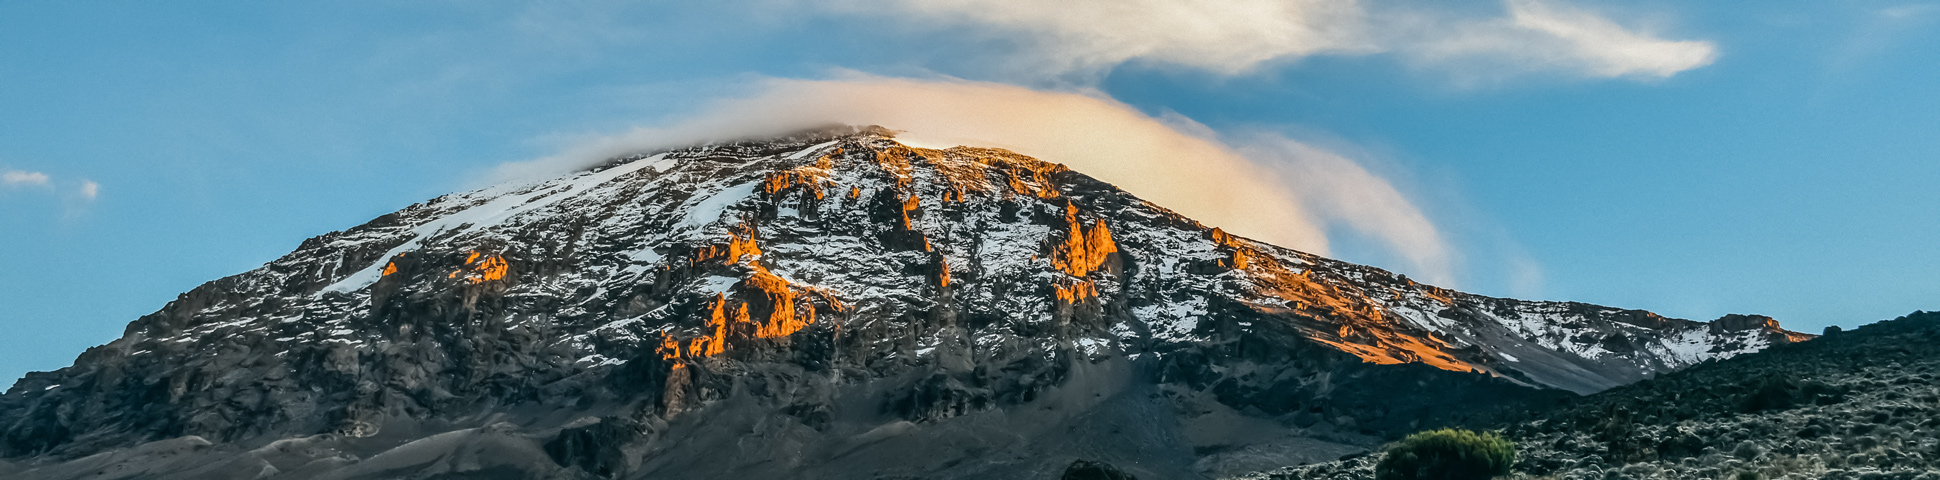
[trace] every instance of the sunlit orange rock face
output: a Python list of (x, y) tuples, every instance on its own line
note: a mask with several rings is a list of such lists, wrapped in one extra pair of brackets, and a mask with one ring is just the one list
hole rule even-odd
[(767, 176), (763, 183), (762, 188), (764, 192), (772, 195), (792, 187), (801, 186), (806, 188), (818, 199), (825, 197), (822, 187), (822, 175), (815, 171), (805, 167), (793, 170), (775, 173)]
[(829, 292), (795, 284), (771, 272), (752, 256), (760, 253), (752, 228), (745, 227), (732, 235), (728, 246), (716, 245), (700, 249), (694, 261), (698, 264), (724, 258), (729, 265), (741, 264), (745, 258), (746, 275), (740, 282), (707, 303), (705, 320), (700, 336), (683, 340), (664, 332), (658, 350), (664, 360), (670, 360), (674, 369), (683, 369), (686, 361), (720, 355), (749, 339), (784, 339), (816, 322), (816, 303), (838, 311), (847, 308)]
[(695, 265), (715, 260), (722, 260), (723, 264), (732, 265), (740, 263), (744, 257), (760, 255), (762, 252), (754, 240), (752, 232), (745, 228), (730, 234), (729, 242), (725, 245), (709, 245), (698, 250), (692, 261)]
[(895, 175), (897, 187), (907, 187), (911, 179), (910, 175), (912, 168), (911, 157), (917, 155), (914, 149), (900, 145), (874, 151), (874, 159), (881, 168)]
[[(663, 360), (670, 360), (679, 358), (681, 350), (681, 344), (671, 336), (663, 333), (660, 344), (657, 350), (661, 355)], [(678, 368), (680, 365), (676, 363), (675, 367)]]
[(1098, 296), (1095, 284), (1087, 279), (1066, 284), (1061, 282), (1053, 285), (1056, 298), (1068, 304), (1074, 304), (1089, 298), (1094, 298)]
[[(1051, 175), (1067, 170), (1064, 166), (1027, 157), (1002, 149), (966, 147), (960, 146), (942, 150), (897, 146), (874, 151), (876, 163), (885, 170), (896, 175), (899, 188), (908, 186), (910, 169), (917, 160), (928, 160), (926, 166), (934, 169), (950, 187), (942, 195), (943, 201), (964, 202), (967, 195), (977, 193), (991, 194), (993, 185), (1008, 187), (1007, 195), (1019, 195), (1043, 198), (1056, 198), (1060, 195), (1052, 181)], [(989, 175), (993, 169), (1001, 177), (993, 182)]]
[[(788, 281), (772, 274), (764, 268), (756, 266), (754, 271), (744, 282), (751, 292), (763, 296), (769, 305), (770, 312), (766, 319), (756, 322), (755, 337), (760, 338), (776, 338), (788, 336), (815, 322), (814, 309), (803, 309), (803, 315), (797, 316), (795, 306), (796, 295), (791, 289)], [(748, 305), (744, 304), (741, 308), (745, 309)]]
[(1011, 194), (1043, 198), (1058, 198), (1060, 194), (1051, 179), (1051, 175), (1066, 170), (1062, 165), (1024, 157), (1006, 150), (981, 148), (958, 147), (950, 150), (955, 154), (971, 156), (979, 164), (996, 169), (1001, 173), (1005, 187), (1009, 188)]
[(386, 277), (395, 274), (399, 271), (399, 267), (397, 263), (397, 259), (404, 257), (404, 253), (398, 254), (390, 260), (386, 262), (385, 268), (381, 272), (380, 277)]
[(1117, 252), (1117, 248), (1111, 237), (1111, 233), (1105, 222), (1101, 220), (1095, 223), (1089, 231), (1084, 229), (1077, 218), (1077, 210), (1075, 206), (1067, 204), (1065, 220), (1067, 224), (1068, 232), (1065, 242), (1053, 248), (1050, 258), (1054, 268), (1072, 276), (1083, 277), (1102, 266), (1110, 254)]
[(689, 357), (701, 357), (718, 355), (725, 350), (727, 342), (727, 329), (730, 324), (748, 323), (747, 309), (745, 303), (730, 310), (725, 294), (720, 294), (711, 304), (710, 315), (706, 323), (707, 330), (712, 331), (708, 335), (692, 340), (688, 351)]
[(901, 226), (905, 231), (915, 230), (908, 213), (920, 207), (920, 200), (916, 195), (912, 194), (903, 203), (901, 209)]
[(824, 187), (830, 184), (828, 177), (834, 164), (831, 155), (840, 155), (840, 148), (834, 154), (820, 156), (814, 164), (799, 166), (788, 170), (767, 174), (760, 189), (771, 196), (796, 187), (801, 187), (818, 199), (826, 197)]
[(986, 186), (992, 184), (987, 177), (987, 170), (995, 169), (1001, 176), (1000, 183), (1008, 188), (1010, 194), (1043, 198), (1056, 198), (1061, 195), (1052, 182), (1051, 174), (1067, 170), (1061, 165), (1042, 161), (1019, 155), (1004, 149), (964, 147), (955, 147), (947, 150), (931, 151), (946, 158), (972, 160), (968, 162), (946, 162), (938, 164), (938, 169), (952, 184), (954, 190), (969, 192), (984, 192)]
[[(1456, 347), (1428, 332), (1399, 333), (1407, 329), (1401, 319), (1386, 314), (1383, 307), (1369, 302), (1368, 292), (1348, 292), (1333, 284), (1313, 281), (1304, 267), (1282, 263), (1273, 256), (1259, 253), (1246, 241), (1216, 228), (1207, 233), (1211, 240), (1230, 255), (1219, 261), (1220, 267), (1246, 272), (1266, 295), (1284, 301), (1284, 307), (1296, 315), (1317, 319), (1328, 319), (1336, 328), (1311, 330), (1311, 339), (1331, 346), (1376, 364), (1422, 363), (1446, 370), (1464, 372), (1488, 370), (1457, 358), (1449, 352)], [(1429, 297), (1450, 303), (1445, 290), (1423, 286)]]
[(1066, 209), (1067, 236), (1064, 242), (1053, 246), (1049, 260), (1054, 268), (1077, 279), (1068, 282), (1061, 281), (1053, 285), (1055, 297), (1070, 305), (1099, 295), (1094, 281), (1087, 277), (1093, 272), (1100, 270), (1117, 249), (1109, 228), (1103, 220), (1099, 220), (1088, 230), (1083, 227), (1077, 216), (1078, 211), (1074, 205), (1067, 204)]
[(1219, 260), (1219, 267), (1235, 270), (1245, 270), (1248, 265), (1248, 255), (1242, 242), (1236, 237), (1225, 232), (1221, 229), (1215, 227), (1208, 233), (1212, 240), (1224, 250), (1230, 250), (1230, 254), (1227, 258)]
[[(766, 302), (741, 301), (724, 293), (709, 302), (702, 336), (682, 342), (663, 332), (659, 350), (663, 359), (672, 360), (685, 359), (691, 360), (720, 355), (726, 351), (735, 343), (734, 338), (778, 339), (787, 337), (815, 323), (816, 317), (814, 307), (797, 308), (798, 295), (787, 281), (762, 270), (758, 270), (743, 283), (748, 289), (744, 294), (757, 296)], [(764, 315), (751, 313), (751, 308), (759, 303), (769, 311)], [(681, 368), (682, 364), (676, 361), (672, 368)]]
[(476, 251), (472, 251), (460, 269), (447, 275), (447, 278), (462, 278), (467, 282), (474, 285), (504, 279), (509, 270), (509, 263), (501, 256), (493, 254), (486, 254)]
[[(734, 309), (728, 307), (729, 302), (725, 294), (719, 294), (715, 299), (709, 302), (708, 312), (703, 331), (703, 335), (683, 342), (666, 333), (662, 333), (662, 338), (658, 350), (664, 360), (696, 359), (718, 355), (726, 351), (730, 325), (747, 323), (748, 314), (745, 303)], [(678, 369), (684, 367), (684, 362), (674, 361), (671, 368)]]

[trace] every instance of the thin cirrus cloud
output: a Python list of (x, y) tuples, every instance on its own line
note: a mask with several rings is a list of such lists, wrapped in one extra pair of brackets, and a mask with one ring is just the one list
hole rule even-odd
[(584, 140), (550, 157), (502, 165), (491, 174), (494, 182), (542, 179), (590, 166), (617, 156), (708, 142), (773, 135), (827, 124), (880, 125), (900, 131), (899, 140), (918, 146), (942, 148), (958, 145), (999, 147), (1069, 166), (1188, 216), (1265, 242), (1325, 254), (1329, 250), (1327, 228), (1341, 225), (1384, 242), (1409, 262), (1409, 272), (1442, 284), (1452, 280), (1450, 249), (1426, 215), (1390, 184), (1347, 158), (1276, 135), (1261, 132), (1233, 139), (1175, 114), (1156, 118), (1096, 92), (1045, 91), (1004, 84), (947, 79), (890, 78), (856, 74), (833, 80), (772, 79), (762, 82), (751, 96), (722, 100), (682, 120)]
[(1008, 56), (1014, 70), (1047, 76), (1091, 78), (1131, 60), (1172, 65), (1229, 75), (1246, 73), (1277, 62), (1289, 62), (1312, 56), (1393, 54), (1412, 65), (1452, 71), (1460, 78), (1486, 71), (1493, 75), (1547, 72), (1594, 78), (1664, 78), (1714, 62), (1717, 47), (1708, 41), (1667, 39), (1624, 25), (1598, 13), (1553, 0), (1504, 0), (1500, 12), (1457, 11), (1426, 3), (1370, 3), (1332, 0), (1075, 0), (1051, 2), (1024, 0), (836, 0), (813, 3), (815, 8), (856, 15), (909, 15), (925, 21), (914, 24), (963, 26), (1015, 42), (1019, 46)]

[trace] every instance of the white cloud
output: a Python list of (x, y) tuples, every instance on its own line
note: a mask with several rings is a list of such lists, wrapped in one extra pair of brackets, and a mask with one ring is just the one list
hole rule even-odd
[(11, 187), (26, 186), (48, 186), (50, 183), (50, 178), (47, 174), (39, 172), (12, 170), (8, 170), (0, 173), (0, 185)]
[(1435, 281), (1448, 281), (1449, 249), (1428, 219), (1392, 186), (1346, 158), (1284, 138), (1260, 136), (1236, 148), (1205, 127), (1182, 118), (1156, 118), (1098, 94), (1042, 91), (995, 83), (858, 76), (840, 80), (770, 80), (753, 96), (718, 102), (698, 114), (678, 122), (586, 140), (551, 157), (500, 166), (492, 175), (495, 180), (544, 178), (585, 167), (615, 156), (710, 141), (773, 135), (826, 124), (879, 125), (903, 131), (899, 139), (921, 146), (943, 147), (961, 145), (1000, 147), (1068, 166), (1195, 219), (1262, 241), (1322, 254), (1328, 251), (1327, 225), (1332, 221), (1380, 239), (1414, 264), (1411, 272)]
[[(22, 188), (27, 187), (35, 187), (43, 189), (47, 192), (59, 192), (67, 190), (67, 182), (61, 182), (63, 186), (56, 188), (53, 177), (43, 172), (19, 170), (5, 170), (0, 172), (0, 187)], [(91, 201), (97, 198), (99, 194), (99, 184), (90, 180), (83, 179), (77, 184), (73, 184), (73, 191), (69, 194), (63, 194), (85, 201)]]
[(1705, 41), (1663, 39), (1627, 28), (1592, 12), (1545, 0), (1507, 0), (1508, 14), (1505, 18), (1453, 23), (1441, 29), (1430, 27), (1422, 29), (1426, 33), (1401, 42), (1411, 44), (1402, 52), (1417, 62), (1458, 69), (1471, 74), (1487, 68), (1492, 75), (1548, 70), (1604, 78), (1624, 77), (1663, 78), (1713, 63), (1718, 55), (1715, 45)]
[(86, 206), (98, 199), (100, 186), (94, 181), (83, 179), (76, 183), (64, 180), (57, 183), (53, 177), (43, 172), (16, 170), (0, 170), (0, 186), (8, 189), (32, 187), (40, 193), (52, 195), (61, 199), (66, 206), (67, 216), (72, 217), (84, 213)]
[(1342, 155), (1273, 134), (1257, 133), (1242, 137), (1237, 143), (1237, 150), (1249, 159), (1275, 168), (1304, 205), (1330, 224), (1344, 225), (1381, 241), (1395, 254), (1409, 263), (1415, 273), (1431, 282), (1449, 286), (1453, 279), (1453, 253), (1440, 231), (1418, 207), (1390, 183)]
[(1709, 64), (1716, 58), (1716, 46), (1706, 41), (1669, 40), (1624, 26), (1604, 16), (1552, 0), (1504, 0), (1501, 16), (1482, 15), (1432, 2), (1368, 3), (1346, 0), (1074, 0), (832, 0), (808, 5), (853, 14), (915, 18), (901, 25), (930, 29), (937, 25), (982, 28), (987, 37), (1015, 43), (1015, 69), (1046, 77), (1098, 75), (1130, 60), (1163, 63), (1229, 75), (1248, 72), (1270, 62), (1292, 61), (1315, 55), (1358, 55), (1393, 53), (1420, 64), (1456, 68), (1458, 74), (1484, 68), (1496, 73), (1550, 72), (1601, 78), (1626, 77), (1660, 78)]
[(1024, 35), (1029, 44), (1022, 47), (1044, 68), (1059, 72), (1093, 71), (1136, 59), (1169, 63), (1227, 74), (1242, 73), (1268, 61), (1301, 57), (1321, 53), (1371, 51), (1362, 33), (1365, 11), (1359, 2), (1334, 0), (1073, 0), (1051, 1), (1023, 0), (834, 0), (816, 5), (851, 12), (894, 12), (919, 18), (921, 24), (940, 22), (985, 26), (1004, 32)]

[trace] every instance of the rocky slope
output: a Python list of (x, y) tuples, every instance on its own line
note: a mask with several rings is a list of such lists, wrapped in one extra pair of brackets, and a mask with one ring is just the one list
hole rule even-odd
[[(1699, 366), (1611, 390), (1499, 425), (1521, 448), (1516, 478), (1608, 479), (1702, 478), (1940, 480), (1940, 361), (1940, 313), (1918, 313), (1818, 339)], [(1372, 479), (1373, 455), (1346, 461), (1253, 475), (1245, 478), (1332, 479)]]
[(0, 398), (0, 453), (21, 478), (430, 478), (442, 475), (517, 478), (684, 478), (1049, 477), (1081, 457), (1104, 461), (1146, 478), (1189, 478), (1336, 457), (1417, 427), (1613, 386), (1803, 338), (1764, 317), (1733, 316), (1707, 324), (1594, 305), (1489, 298), (1423, 285), (1396, 274), (1251, 241), (1200, 224), (1064, 167), (997, 149), (911, 149), (874, 126), (628, 156), (564, 178), (440, 197), (345, 231), (320, 236), (259, 269), (206, 284), (130, 324), (122, 338), (84, 353), (71, 368), (28, 375)]

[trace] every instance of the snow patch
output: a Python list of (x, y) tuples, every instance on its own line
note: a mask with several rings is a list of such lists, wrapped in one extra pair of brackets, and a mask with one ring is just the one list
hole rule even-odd
[(664, 158), (666, 154), (659, 154), (642, 160), (643, 161), (659, 158), (659, 160), (654, 162), (649, 166), (657, 173), (664, 173), (680, 163), (678, 159), (670, 158)]
[[(575, 197), (621, 176), (635, 172), (654, 164), (666, 154), (659, 154), (594, 173), (581, 174), (557, 184), (549, 183), (520, 194), (500, 196), (482, 204), (439, 217), (412, 229), (413, 238), (383, 254), (377, 262), (323, 289), (324, 292), (346, 293), (367, 287), (381, 278), (384, 267), (396, 256), (419, 248), (426, 239), (441, 235), (451, 235), (492, 227), (521, 214), (539, 209), (568, 198)], [(500, 187), (477, 191), (473, 195), (492, 191)]]
[(733, 285), (739, 282), (740, 279), (731, 277), (719, 276), (710, 276), (701, 280), (700, 289), (702, 293), (712, 295), (725, 293)]
[(839, 141), (829, 141), (809, 147), (803, 150), (794, 153), (785, 158), (789, 160), (799, 160), (813, 153), (824, 149), (837, 143)]
[(629, 258), (633, 263), (640, 264), (655, 264), (661, 261), (662, 256), (656, 252), (652, 246), (649, 246), (635, 251), (630, 254)]
[(681, 207), (687, 213), (680, 223), (676, 225), (675, 230), (693, 231), (720, 220), (721, 216), (731, 207), (750, 197), (761, 181), (752, 181), (728, 187), (691, 205)]

